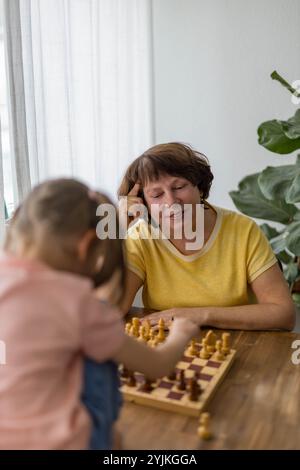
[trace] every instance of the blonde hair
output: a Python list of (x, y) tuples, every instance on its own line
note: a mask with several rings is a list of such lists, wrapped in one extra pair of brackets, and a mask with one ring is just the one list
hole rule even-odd
[[(82, 263), (78, 260), (77, 243), (86, 232), (91, 229), (96, 231), (97, 225), (101, 219), (96, 213), (98, 206), (102, 204), (112, 204), (110, 200), (101, 193), (91, 192), (87, 186), (73, 179), (58, 179), (45, 182), (35, 187), (16, 211), (10, 223), (4, 245), (4, 249), (12, 253), (16, 253), (19, 246), (28, 249), (35, 247), (38, 251), (40, 258), (54, 268), (86, 275), (92, 278), (97, 286), (107, 282), (118, 268), (122, 275), (122, 285), (124, 280), (124, 265), (122, 243), (120, 239), (105, 239), (101, 240), (95, 237), (90, 246), (88, 255), (90, 265), (86, 272), (82, 272)], [(101, 255), (104, 259), (101, 268), (98, 272), (93, 271)]]

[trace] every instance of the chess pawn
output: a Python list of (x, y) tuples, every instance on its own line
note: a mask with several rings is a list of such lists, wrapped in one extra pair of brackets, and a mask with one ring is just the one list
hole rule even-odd
[(154, 388), (153, 384), (153, 380), (151, 379), (145, 378), (144, 382), (141, 387), (140, 390), (146, 392), (151, 392)]
[(230, 353), (230, 333), (223, 333), (222, 336), (222, 352), (225, 356), (226, 355)]
[(205, 413), (201, 413), (200, 418), (198, 430), (198, 434), (201, 439), (208, 440), (212, 438), (212, 434), (210, 428), (210, 414), (206, 412)]
[(217, 337), (215, 333), (211, 330), (210, 329), (206, 336), (207, 346), (208, 352), (210, 353), (214, 353), (216, 350), (216, 341)]
[(140, 322), (138, 318), (134, 317), (132, 320), (132, 325), (130, 331), (130, 333), (132, 336), (139, 337), (139, 334)]
[(127, 335), (130, 335), (131, 328), (131, 324), (129, 321), (127, 324), (126, 322), (125, 331)]
[(217, 360), (222, 361), (226, 358), (225, 357), (222, 351), (222, 341), (220, 340), (219, 339), (216, 343), (216, 350), (217, 348), (216, 356), (215, 356)]
[(179, 390), (185, 390), (186, 388), (185, 377), (184, 370), (180, 370), (178, 374), (177, 381), (178, 379), (177, 388)]
[(176, 371), (174, 370), (166, 377), (171, 381), (175, 381), (176, 379)]
[(127, 385), (130, 387), (134, 387), (136, 384), (136, 379), (134, 373), (135, 372), (128, 371), (127, 380)]
[(207, 340), (205, 339), (203, 339), (202, 344), (203, 345), (201, 350), (200, 353), (200, 358), (205, 359), (209, 359), (211, 355), (211, 354), (208, 350)]
[(122, 366), (121, 373), (121, 377), (126, 378), (128, 378), (130, 374), (130, 372), (123, 364)]
[(146, 344), (147, 340), (146, 335), (146, 331), (145, 326), (141, 326), (139, 332), (139, 336), (138, 341), (143, 342), (145, 342)]
[(156, 339), (154, 330), (151, 327), (150, 332), (150, 338), (147, 343), (149, 347), (155, 347), (157, 344), (157, 339)]
[(187, 351), (188, 354), (192, 356), (196, 356), (197, 355), (197, 351), (195, 345), (196, 342), (195, 339), (192, 339), (189, 347)]
[(147, 340), (147, 342), (150, 338), (150, 334), (151, 326), (149, 320), (145, 320), (143, 323), (143, 324), (145, 328), (145, 336)]
[(159, 331), (157, 337), (158, 342), (163, 342), (165, 339), (165, 324), (163, 319), (161, 318), (158, 323), (159, 329)]

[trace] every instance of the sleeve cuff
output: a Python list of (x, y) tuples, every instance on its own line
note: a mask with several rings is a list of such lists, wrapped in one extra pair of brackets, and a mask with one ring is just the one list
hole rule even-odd
[(260, 275), (268, 269), (277, 263), (277, 259), (274, 257), (268, 262), (249, 276), (249, 280), (248, 281), (250, 285), (259, 275)]
[(130, 263), (127, 264), (128, 269), (138, 276), (144, 283), (145, 278), (145, 274), (138, 268)]

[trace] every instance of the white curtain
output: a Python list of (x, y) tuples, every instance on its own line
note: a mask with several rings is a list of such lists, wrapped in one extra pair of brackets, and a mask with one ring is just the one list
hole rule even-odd
[[(21, 58), (23, 65), (23, 83), (18, 85), (20, 91), (24, 88), (27, 137), (29, 175), (25, 179), (33, 185), (49, 177), (74, 176), (104, 191), (114, 198), (121, 177), (126, 167), (132, 160), (153, 143), (152, 34), (151, 0), (5, 0), (19, 10), (19, 25), (17, 15), (6, 15), (7, 32), (20, 28)], [(17, 80), (16, 75), (10, 71), (10, 80)], [(15, 170), (24, 174), (24, 166)], [(12, 62), (10, 68), (15, 68)]]

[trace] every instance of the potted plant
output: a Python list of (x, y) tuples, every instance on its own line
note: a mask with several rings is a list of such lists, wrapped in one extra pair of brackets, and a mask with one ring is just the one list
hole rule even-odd
[[(229, 193), (236, 207), (243, 213), (251, 217), (262, 219), (277, 223), (276, 227), (265, 223), (260, 226), (268, 238), (275, 253), (282, 266), (285, 277), (289, 285), (295, 303), (300, 307), (300, 168), (300, 154), (298, 154), (294, 164), (276, 166), (276, 167), (269, 166), (260, 172), (246, 176), (238, 185), (238, 190)], [(289, 154), (300, 149), (300, 109), (297, 109), (294, 116), (286, 121), (272, 120), (262, 123), (258, 129), (258, 142), (268, 150), (275, 153), (283, 155)], [(298, 99), (300, 96), (298, 92), (275, 71), (270, 76), (278, 81)]]

